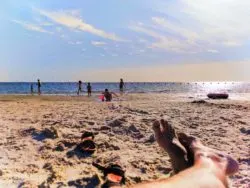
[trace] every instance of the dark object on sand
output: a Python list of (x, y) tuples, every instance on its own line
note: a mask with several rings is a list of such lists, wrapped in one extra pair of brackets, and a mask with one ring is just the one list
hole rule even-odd
[(229, 95), (226, 93), (209, 93), (207, 96), (208, 98), (213, 99), (228, 99)]
[(204, 100), (195, 100), (190, 103), (202, 104), (206, 103), (208, 103)]
[(103, 188), (108, 188), (112, 186), (122, 186), (120, 185), (125, 184), (125, 172), (120, 165), (116, 164), (111, 164), (107, 167), (102, 166), (94, 162), (91, 164), (96, 167), (98, 169), (103, 172), (104, 176), (105, 180), (106, 179), (105, 183), (100, 187)]
[(240, 129), (241, 133), (248, 135), (250, 135), (250, 129), (247, 130), (247, 129), (243, 127), (243, 128)]
[(81, 152), (87, 154), (93, 154), (96, 150), (96, 146), (94, 141), (92, 140), (84, 140), (82, 143), (78, 144), (76, 149)]
[(81, 137), (82, 140), (86, 140), (89, 139), (93, 140), (94, 138), (94, 133), (87, 131), (83, 132), (83, 133)]
[(81, 140), (82, 138), (83, 142), (81, 142), (81, 143), (77, 145), (76, 149), (83, 153), (92, 155), (96, 150), (96, 145), (94, 141), (93, 142), (94, 138), (94, 133), (86, 131), (82, 134)]
[(56, 151), (64, 151), (65, 149), (65, 148), (63, 143), (59, 143), (55, 148)]
[(59, 137), (58, 134), (58, 132), (56, 128), (52, 127), (48, 128), (46, 128), (40, 133), (44, 135), (44, 137), (48, 138), (55, 139)]

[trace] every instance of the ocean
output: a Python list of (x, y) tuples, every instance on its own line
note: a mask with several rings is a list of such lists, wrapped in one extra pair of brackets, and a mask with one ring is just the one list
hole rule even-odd
[[(250, 93), (250, 83), (240, 82), (192, 82), (188, 83), (178, 82), (162, 82), (158, 83), (144, 82), (130, 82), (125, 84), (124, 92), (129, 93), (204, 93), (215, 92), (238, 93)], [(78, 86), (76, 82), (42, 82), (42, 86), (41, 88), (42, 94), (51, 95), (76, 95), (77, 90)], [(0, 82), (0, 94), (6, 95), (7, 94), (30, 94), (30, 90), (31, 84), (33, 84), (34, 92), (37, 92), (37, 84), (29, 82)], [(93, 93), (99, 93), (105, 90), (106, 88), (114, 92), (119, 92), (119, 83), (91, 83), (92, 87)], [(86, 92), (86, 83), (83, 83), (82, 87), (84, 92)]]

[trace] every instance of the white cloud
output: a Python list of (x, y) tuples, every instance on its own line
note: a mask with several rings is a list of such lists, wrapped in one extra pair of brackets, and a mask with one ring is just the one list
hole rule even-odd
[(162, 34), (161, 33), (145, 27), (139, 26), (140, 25), (136, 26), (135, 25), (130, 27), (130, 29), (137, 32), (143, 33), (153, 38), (155, 40), (148, 46), (147, 46), (148, 48), (164, 50), (181, 53), (190, 53), (194, 51), (194, 45), (196, 48), (196, 45), (194, 43), (193, 46), (192, 46), (190, 41), (186, 40), (187, 41), (170, 36)]
[[(166, 15), (162, 17), (152, 17), (148, 24), (139, 22), (131, 27), (134, 31), (145, 34), (153, 38), (153, 41), (150, 46), (152, 48), (169, 51), (195, 53), (202, 52), (206, 52), (210, 49), (222, 48), (237, 47), (244, 45), (250, 39), (249, 35), (250, 31), (250, 20), (250, 0), (242, 0), (238, 1), (234, 0), (179, 0), (175, 1), (160, 1), (159, 7), (156, 8)], [(214, 51), (209, 53), (218, 53)]]
[(76, 41), (75, 44), (78, 45), (82, 44), (84, 42), (80, 41)]
[(91, 44), (95, 46), (102, 46), (106, 45), (106, 43), (101, 41), (92, 41)]
[(53, 34), (53, 32), (48, 31), (39, 26), (34, 24), (28, 23), (22, 21), (16, 20), (12, 20), (13, 22), (18, 24), (24, 27), (25, 29), (38, 32), (50, 34)]
[(116, 41), (125, 41), (125, 40), (113, 33), (109, 33), (100, 29), (97, 28), (87, 23), (79, 17), (79, 12), (75, 11), (54, 11), (54, 12), (36, 9), (34, 9), (42, 15), (50, 19), (56, 23), (64, 26), (74, 30), (87, 32), (100, 37), (111, 40)]
[(68, 41), (68, 44), (73, 45), (80, 45), (84, 42), (80, 41)]
[(190, 40), (194, 40), (200, 37), (199, 36), (197, 33), (185, 28), (184, 27), (171, 22), (168, 20), (161, 17), (152, 17), (152, 21), (156, 24), (162, 27), (163, 28), (167, 29), (168, 32), (184, 37), (186, 39)]
[(212, 53), (219, 53), (219, 51), (218, 50), (210, 49), (208, 50), (207, 51), (207, 52)]
[(196, 28), (194, 29), (201, 31), (201, 37), (207, 41), (213, 44), (217, 44), (218, 43), (223, 45), (228, 46), (242, 45), (249, 37), (250, 28), (249, 24), (245, 24), (250, 21), (250, 0), (242, 0), (238, 1), (234, 0), (212, 0), (208, 1), (204, 0), (182, 0), (183, 12), (191, 18), (189, 19), (195, 21)]

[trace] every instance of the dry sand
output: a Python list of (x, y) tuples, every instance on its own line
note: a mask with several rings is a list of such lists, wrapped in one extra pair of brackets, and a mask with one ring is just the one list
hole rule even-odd
[[(240, 165), (240, 172), (231, 177), (234, 187), (248, 187), (250, 182), (250, 102), (246, 101), (226, 100), (216, 101), (208, 100), (204, 103), (191, 103), (194, 99), (182, 97), (174, 97), (168, 94), (130, 94), (122, 97), (122, 101), (107, 103), (98, 102), (95, 98), (56, 96), (0, 96), (0, 187), (53, 187), (95, 187), (99, 180), (100, 172), (91, 165), (94, 160), (102, 164), (107, 164), (114, 162), (121, 164), (126, 171), (127, 184), (149, 180), (167, 176), (171, 169), (168, 155), (160, 149), (154, 139), (151, 127), (153, 119), (165, 118), (170, 121), (178, 131), (183, 131), (199, 138), (208, 146), (224, 151), (237, 159)], [(88, 158), (73, 152), (75, 145), (80, 142), (82, 132), (86, 130), (93, 131), (99, 133), (95, 138), (97, 146), (97, 152)], [(49, 130), (53, 134), (48, 134)]]

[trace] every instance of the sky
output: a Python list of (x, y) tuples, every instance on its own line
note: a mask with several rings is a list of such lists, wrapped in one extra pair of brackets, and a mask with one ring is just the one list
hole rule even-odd
[(79, 79), (89, 81), (118, 81), (123, 78), (127, 81), (250, 81), (250, 33), (250, 0), (244, 0), (122, 0), (109, 0), (105, 1), (95, 0), (39, 0), (5, 0), (1, 2), (0, 13), (0, 81), (33, 81), (39, 78), (43, 81), (75, 81)]

